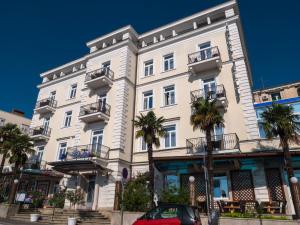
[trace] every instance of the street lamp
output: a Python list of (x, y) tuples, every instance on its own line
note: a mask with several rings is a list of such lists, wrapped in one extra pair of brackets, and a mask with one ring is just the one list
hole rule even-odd
[(190, 176), (189, 178), (189, 182), (190, 196), (190, 202), (193, 207), (195, 204), (195, 178), (194, 176)]
[(290, 179), (291, 183), (296, 184), (297, 184), (298, 180), (297, 177), (291, 177)]
[(294, 177), (290, 177), (290, 181), (291, 185), (290, 185), (293, 203), (296, 216), (297, 220), (298, 219), (300, 218), (300, 204), (299, 193), (298, 178), (293, 176)]

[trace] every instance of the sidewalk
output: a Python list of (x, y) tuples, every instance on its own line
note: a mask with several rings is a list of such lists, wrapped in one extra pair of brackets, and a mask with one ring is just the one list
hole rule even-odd
[(35, 223), (28, 222), (13, 220), (8, 219), (0, 218), (0, 225), (34, 225), (32, 224), (37, 225), (45, 225), (45, 223), (41, 224), (42, 223), (33, 222)]

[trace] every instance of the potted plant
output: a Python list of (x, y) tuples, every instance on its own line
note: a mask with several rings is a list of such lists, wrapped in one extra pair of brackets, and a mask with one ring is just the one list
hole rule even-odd
[[(76, 189), (75, 191), (67, 191), (66, 195), (66, 199), (69, 200), (71, 208), (74, 207), (74, 211), (75, 209), (76, 204), (83, 203), (83, 198), (84, 198), (83, 194), (80, 189)], [(69, 217), (68, 220), (68, 225), (76, 225), (76, 221), (75, 212), (73, 216), (74, 217)]]
[(37, 209), (39, 206), (40, 208), (43, 202), (43, 197), (41, 192), (39, 191), (33, 191), (31, 194), (32, 204), (34, 207), (34, 213), (30, 214), (30, 221), (33, 222), (37, 222), (40, 216), (40, 215)]
[(54, 194), (53, 196), (49, 201), (50, 206), (54, 207), (53, 208), (52, 219), (52, 221), (55, 213), (55, 209), (58, 208), (63, 208), (64, 206), (66, 193), (65, 190), (63, 190), (59, 191), (60, 192)]

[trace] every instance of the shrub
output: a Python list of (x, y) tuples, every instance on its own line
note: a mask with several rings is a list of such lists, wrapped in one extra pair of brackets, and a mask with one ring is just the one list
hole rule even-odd
[(32, 193), (30, 194), (32, 198), (32, 203), (36, 211), (36, 209), (42, 207), (44, 198), (43, 197), (42, 193), (40, 192), (42, 191), (32, 191), (34, 192), (30, 192)]
[(75, 191), (67, 191), (65, 197), (66, 199), (70, 201), (71, 205), (71, 207), (76, 205), (77, 204), (83, 203), (84, 196), (80, 189), (76, 189)]
[(148, 172), (143, 174), (139, 174), (136, 178), (129, 180), (125, 186), (123, 201), (123, 205), (125, 210), (130, 211), (147, 211), (150, 207), (150, 195), (147, 182), (149, 181), (149, 176)]
[(61, 191), (59, 192), (54, 194), (52, 198), (49, 201), (50, 206), (54, 207), (55, 208), (62, 208), (64, 207), (65, 199), (66, 194), (65, 191)]
[(185, 189), (181, 188), (177, 188), (173, 186), (172, 186), (167, 189), (163, 191), (161, 198), (161, 201), (165, 203), (186, 204), (189, 204), (189, 192)]

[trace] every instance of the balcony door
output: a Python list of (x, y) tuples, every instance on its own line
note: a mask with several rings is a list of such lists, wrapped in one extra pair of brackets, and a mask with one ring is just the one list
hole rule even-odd
[(105, 113), (106, 109), (107, 95), (105, 94), (101, 95), (98, 97), (99, 106), (99, 110), (104, 113)]
[(103, 139), (103, 130), (94, 130), (93, 132), (92, 130), (91, 146), (92, 153), (93, 152), (98, 154), (101, 149), (101, 147)]
[(204, 93), (203, 93), (205, 98), (209, 98), (212, 99), (216, 98), (216, 82), (214, 78), (210, 78), (210, 79), (203, 80), (203, 89)]
[(44, 129), (44, 133), (46, 134), (49, 128), (50, 117), (45, 117), (44, 120), (43, 125)]
[(207, 42), (200, 44), (198, 47), (200, 52), (200, 56), (199, 56), (202, 62), (203, 59), (204, 60), (211, 58), (212, 53), (211, 50), (211, 42)]

